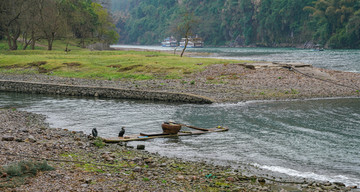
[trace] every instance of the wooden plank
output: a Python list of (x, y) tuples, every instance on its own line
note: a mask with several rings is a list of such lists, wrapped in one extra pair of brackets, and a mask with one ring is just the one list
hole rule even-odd
[(182, 131), (177, 134), (147, 134), (143, 135), (139, 134), (130, 135), (122, 137), (114, 137), (102, 138), (104, 142), (109, 143), (127, 142), (130, 141), (139, 141), (151, 139), (160, 138), (168, 138), (182, 136), (198, 135), (213, 132), (222, 132), (227, 131), (230, 129), (223, 127), (219, 127), (221, 128), (215, 128), (207, 129), (207, 131), (199, 131), (201, 130), (195, 131)]
[(162, 136), (169, 135), (171, 134), (163, 133), (152, 133), (148, 134), (144, 133), (140, 133), (140, 136)]
[(209, 129), (206, 129), (193, 126), (182, 124), (180, 124), (180, 125), (190, 128), (203, 131), (209, 131)]

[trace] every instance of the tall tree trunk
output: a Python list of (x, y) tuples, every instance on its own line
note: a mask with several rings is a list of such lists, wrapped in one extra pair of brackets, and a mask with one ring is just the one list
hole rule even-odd
[(186, 36), (185, 43), (185, 45), (180, 56), (182, 57), (187, 47), (188, 43), (188, 36)]
[(6, 35), (8, 43), (9, 49), (12, 50), (12, 44), (11, 37), (8, 31), (7, 30)]
[(17, 40), (20, 35), (20, 30), (16, 31), (13, 35), (14, 36), (11, 36), (9, 31), (5, 32), (8, 34), (6, 34), (8, 41), (8, 45), (10, 50), (16, 50), (18, 49)]
[(26, 50), (27, 46), (28, 48), (29, 43), (24, 43), (23, 48), (23, 50)]
[(12, 40), (12, 46), (11, 50), (17, 50), (18, 49), (17, 40), (18, 39), (14, 38)]
[(35, 50), (35, 33), (36, 32), (32, 31), (31, 36), (32, 40), (31, 45), (31, 49), (34, 50)]
[(22, 42), (23, 46), (23, 50), (26, 50), (29, 45), (30, 45), (32, 41), (31, 36), (29, 40), (28, 38), (28, 33), (23, 33), (23, 41)]
[(48, 50), (51, 51), (52, 50), (53, 40), (50, 38), (48, 38)]
[(48, 36), (47, 40), (48, 38), (48, 50), (51, 51), (53, 46), (53, 43), (55, 39), (55, 32), (50, 32), (52, 33)]

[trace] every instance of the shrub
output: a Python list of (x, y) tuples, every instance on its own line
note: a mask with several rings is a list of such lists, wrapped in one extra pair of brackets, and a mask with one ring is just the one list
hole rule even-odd
[(93, 144), (97, 147), (100, 148), (104, 147), (105, 145), (105, 144), (101, 138), (97, 137)]
[(25, 161), (21, 161), (19, 162), (10, 164), (2, 168), (1, 171), (7, 174), (8, 179), (0, 182), (0, 188), (3, 187), (16, 187), (23, 184), (25, 180), (26, 176), (27, 177), (35, 176), (38, 172), (43, 171), (50, 171), (55, 169), (49, 165), (48, 165), (46, 161), (39, 162)]
[(47, 171), (54, 170), (54, 168), (48, 165), (46, 161), (40, 162), (25, 161), (21, 161), (19, 162), (14, 164), (10, 164), (10, 165), (4, 167), (5, 172), (11, 177), (16, 176), (22, 176), (28, 174), (32, 175), (36, 175), (38, 171)]

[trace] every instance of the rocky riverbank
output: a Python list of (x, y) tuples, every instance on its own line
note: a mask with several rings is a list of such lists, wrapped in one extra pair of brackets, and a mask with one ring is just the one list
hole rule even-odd
[[(310, 181), (303, 181), (296, 183), (275, 182), (274, 179), (254, 176), (245, 176), (241, 170), (236, 170), (226, 167), (212, 165), (202, 162), (189, 162), (178, 159), (168, 158), (120, 145), (106, 145), (101, 142), (82, 133), (73, 132), (57, 128), (50, 128), (44, 121), (45, 117), (30, 113), (17, 111), (16, 109), (1, 109), (0, 114), (0, 190), (11, 191), (300, 191), (350, 191), (355, 189), (349, 186), (345, 187), (342, 183), (322, 183)], [(18, 75), (0, 74), (0, 80), (9, 81), (19, 81), (71, 86), (85, 86), (103, 88), (112, 88), (128, 90), (151, 91), (192, 94), (205, 97), (217, 102), (236, 102), (248, 100), (269, 99), (286, 99), (324, 97), (359, 97), (360, 74), (307, 67), (297, 67), (267, 63), (239, 63), (237, 64), (219, 64), (210, 66), (198, 73), (186, 75), (184, 79), (166, 80), (147, 80), (143, 81), (125, 80), (112, 81), (102, 80), (68, 78), (37, 74), (25, 75)], [(30, 177), (12, 188), (14, 177), (6, 171), (9, 165), (21, 160), (44, 160), (56, 170), (38, 172), (35, 177)], [(52, 94), (61, 94), (56, 92)]]
[(0, 74), (0, 80), (33, 82), (38, 83), (47, 83), (71, 86), (87, 86), (101, 88), (114, 88), (128, 90), (151, 92), (155, 91), (162, 92), (191, 94), (210, 99), (215, 102), (236, 102), (250, 100), (272, 100), (287, 99), (310, 98), (337, 97), (359, 97), (360, 73), (345, 72), (316, 68), (311, 66), (301, 67), (285, 67), (294, 65), (265, 63), (239, 63), (237, 64), (220, 64), (208, 66), (203, 71), (193, 74), (188, 74), (184, 79), (179, 79), (161, 80), (163, 79), (138, 81), (130, 80), (111, 80), (77, 79), (35, 74), (29, 75), (18, 75)]
[[(296, 183), (276, 182), (272, 179), (253, 176), (244, 176), (241, 170), (235, 170), (229, 167), (216, 166), (202, 162), (190, 162), (178, 159), (165, 157), (128, 147), (123, 144), (114, 144), (108, 145), (103, 143), (98, 139), (93, 138), (80, 132), (73, 132), (59, 128), (50, 128), (44, 121), (44, 116), (12, 109), (0, 109), (0, 191), (7, 191), (352, 191), (355, 187), (346, 187), (341, 183), (303, 181)], [(40, 171), (33, 177), (24, 177), (24, 180), (16, 179), (22, 175), (13, 175), (8, 166), (20, 161), (44, 161), (56, 169), (51, 171)], [(15, 180), (22, 181), (15, 184)]]

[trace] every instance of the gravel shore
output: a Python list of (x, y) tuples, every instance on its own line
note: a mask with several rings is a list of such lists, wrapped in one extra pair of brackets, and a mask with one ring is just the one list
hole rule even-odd
[[(337, 183), (305, 181), (298, 183), (275, 182), (271, 179), (252, 176), (244, 176), (241, 170), (235, 170), (229, 167), (216, 166), (202, 162), (190, 162), (178, 159), (163, 157), (140, 150), (117, 144), (106, 145), (91, 137), (78, 132), (73, 132), (58, 128), (50, 128), (44, 121), (44, 116), (12, 109), (0, 109), (0, 191), (351, 191), (357, 187), (345, 186), (341, 183)], [(44, 161), (56, 169), (51, 171), (38, 171), (35, 176), (27, 177), (21, 182), (15, 182), (20, 175), (12, 175), (8, 170), (8, 166), (20, 161)]]
[[(202, 162), (190, 162), (172, 158), (168, 158), (116, 144), (102, 146), (101, 142), (82, 133), (72, 132), (58, 128), (51, 128), (44, 122), (45, 116), (19, 111), (15, 109), (0, 109), (0, 191), (352, 191), (355, 187), (345, 186), (341, 183), (324, 183), (309, 181), (303, 181), (299, 183), (291, 183), (275, 182), (268, 178), (264, 178), (244, 176), (240, 170), (234, 170), (228, 167), (215, 166)], [(148, 80), (144, 81), (122, 80), (116, 81), (81, 79), (67, 78), (36, 74), (30, 75), (16, 75), (0, 74), (0, 80), (24, 81), (60, 84), (119, 88), (128, 89), (188, 93), (208, 97), (217, 102), (239, 102), (249, 100), (270, 100), (333, 97), (359, 97), (360, 74), (321, 69), (311, 67), (295, 69), (290, 68), (250, 67), (254, 64), (238, 64), (218, 64), (207, 67), (204, 71), (194, 74), (188, 74), (184, 79), (170, 80)], [(28, 177), (22, 184), (13, 187), (9, 186), (14, 178), (6, 172), (6, 165), (22, 160), (42, 160), (47, 159), (49, 165), (56, 169), (52, 171), (37, 172), (36, 177)]]

